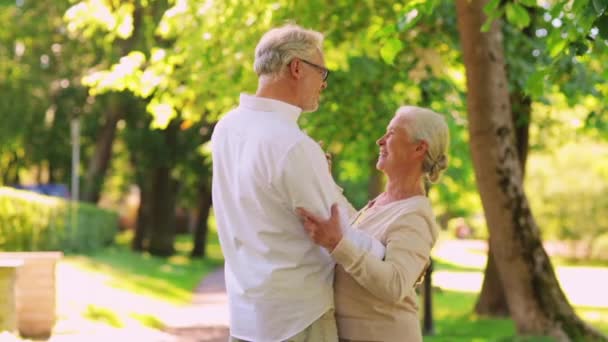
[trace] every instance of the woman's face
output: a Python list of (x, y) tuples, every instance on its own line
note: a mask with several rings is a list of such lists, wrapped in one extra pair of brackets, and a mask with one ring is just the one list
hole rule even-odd
[(407, 119), (404, 115), (396, 116), (390, 122), (385, 133), (377, 142), (379, 149), (379, 157), (376, 165), (377, 169), (382, 171), (389, 176), (392, 175), (405, 174), (406, 169), (415, 165), (414, 161), (420, 158), (421, 154), (420, 150), (422, 146), (420, 142), (413, 141), (404, 127), (407, 123)]

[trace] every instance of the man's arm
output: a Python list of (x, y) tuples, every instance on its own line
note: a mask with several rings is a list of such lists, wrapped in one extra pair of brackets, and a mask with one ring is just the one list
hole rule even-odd
[[(285, 198), (286, 203), (296, 216), (297, 207), (305, 208), (316, 215), (326, 219), (330, 217), (330, 206), (335, 203), (341, 203), (344, 207), (344, 199), (338, 188), (327, 169), (327, 162), (324, 154), (319, 145), (309, 138), (301, 140), (289, 149), (283, 160), (278, 164), (279, 170), (273, 184)], [(365, 234), (350, 228), (347, 215), (348, 209), (342, 209), (341, 225), (343, 230), (343, 236), (363, 251), (367, 252), (379, 259), (384, 259), (385, 248), (379, 241)]]

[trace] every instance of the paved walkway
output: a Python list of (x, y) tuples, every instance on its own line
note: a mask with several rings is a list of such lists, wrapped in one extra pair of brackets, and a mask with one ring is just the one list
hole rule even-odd
[[(71, 265), (59, 263), (57, 271), (60, 279), (69, 280), (58, 282), (58, 319), (53, 335), (47, 342), (105, 342), (109, 341), (182, 342), (226, 342), (228, 338), (228, 314), (223, 271), (222, 267), (206, 276), (196, 290), (192, 305), (177, 306), (106, 285), (103, 275), (83, 271)], [(102, 322), (85, 318), (82, 314), (92, 307), (109, 308), (118, 315), (124, 326), (114, 327)], [(160, 319), (167, 327), (162, 331), (144, 326), (130, 315), (133, 314), (146, 314)], [(11, 341), (7, 336), (0, 336), (0, 342)]]
[(219, 268), (205, 277), (202, 282), (196, 290), (193, 302), (194, 306), (181, 310), (187, 310), (187, 313), (178, 318), (175, 322), (166, 322), (170, 327), (165, 330), (169, 334), (176, 336), (176, 340), (180, 342), (226, 342), (228, 339), (228, 334), (229, 318), (227, 306), (227, 296), (225, 292), (224, 274), (223, 268)]

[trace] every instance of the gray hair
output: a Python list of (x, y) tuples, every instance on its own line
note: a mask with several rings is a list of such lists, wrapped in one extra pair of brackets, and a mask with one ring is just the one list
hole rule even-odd
[(282, 67), (291, 61), (294, 57), (298, 57), (306, 59), (311, 59), (317, 50), (322, 52), (323, 35), (318, 32), (306, 29), (294, 24), (288, 24), (281, 27), (272, 29), (263, 35), (255, 50), (254, 70), (258, 76), (265, 75), (276, 75), (281, 71)]
[(439, 179), (442, 172), (448, 167), (448, 161), (447, 152), (449, 145), (449, 129), (443, 116), (429, 109), (412, 106), (402, 106), (397, 110), (396, 115), (405, 118), (404, 123), (404, 127), (411, 138), (416, 141), (425, 141), (428, 145), (428, 150), (422, 165), (423, 171), (427, 179), (432, 183), (436, 183)]

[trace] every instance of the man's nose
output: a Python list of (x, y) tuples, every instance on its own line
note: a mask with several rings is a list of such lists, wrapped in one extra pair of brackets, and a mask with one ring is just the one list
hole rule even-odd
[(328, 83), (325, 79), (325, 81), (323, 81), (321, 88), (321, 90), (323, 90), (327, 88)]

